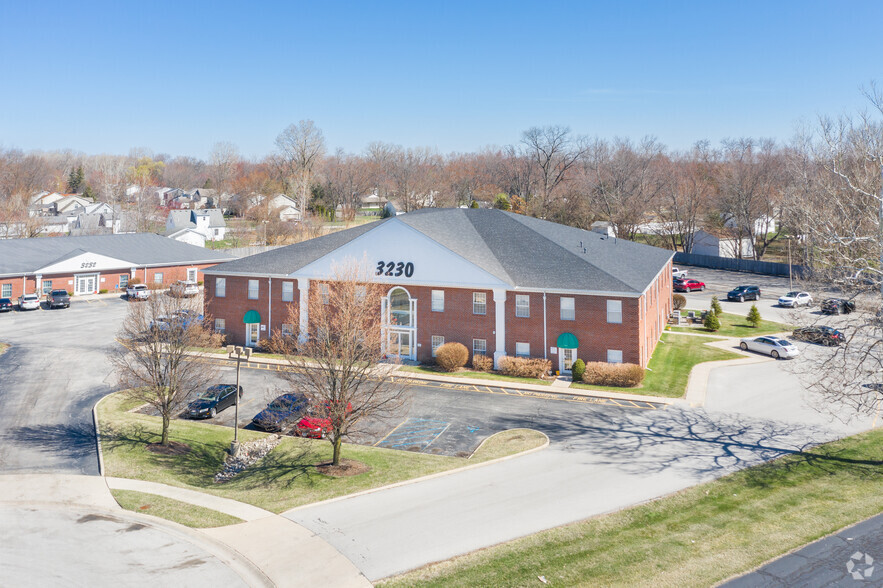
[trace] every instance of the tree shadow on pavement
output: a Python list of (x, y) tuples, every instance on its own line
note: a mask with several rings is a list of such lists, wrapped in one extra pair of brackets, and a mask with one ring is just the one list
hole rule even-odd
[(6, 443), (23, 445), (64, 458), (81, 458), (88, 454), (94, 454), (96, 449), (96, 437), (92, 424), (82, 423), (80, 424), (63, 424), (15, 427), (0, 434), (0, 438)]
[[(808, 461), (848, 463), (848, 457), (808, 452), (811, 447), (838, 437), (832, 431), (816, 426), (753, 418), (731, 413), (708, 413), (703, 410), (686, 410), (670, 406), (664, 410), (590, 410), (583, 413), (568, 413), (566, 420), (554, 415), (537, 414), (531, 418), (531, 426), (548, 434), (555, 449), (584, 454), (586, 463), (615, 467), (631, 473), (644, 474), (674, 470), (702, 479), (719, 475), (786, 455), (800, 455)], [(502, 417), (494, 423), (502, 428), (512, 428), (525, 425), (524, 420)], [(855, 462), (856, 467), (879, 467), (879, 462)]]

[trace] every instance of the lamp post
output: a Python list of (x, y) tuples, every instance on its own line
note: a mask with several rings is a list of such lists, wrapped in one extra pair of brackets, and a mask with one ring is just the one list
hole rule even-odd
[(234, 418), (234, 438), (231, 444), (230, 450), (230, 454), (235, 457), (237, 456), (239, 451), (238, 432), (238, 414), (240, 395), (240, 374), (241, 362), (244, 356), (247, 361), (250, 357), (252, 348), (230, 345), (227, 346), (228, 357), (237, 360), (236, 373), (235, 405)]
[(790, 235), (786, 238), (788, 245), (788, 254), (789, 276), (789, 290), (793, 291), (792, 270), (791, 244), (791, 237)]

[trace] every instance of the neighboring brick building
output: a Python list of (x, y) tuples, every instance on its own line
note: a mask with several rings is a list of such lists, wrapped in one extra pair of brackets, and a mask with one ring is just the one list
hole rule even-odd
[(58, 237), (0, 240), (0, 298), (16, 298), (24, 293), (44, 294), (53, 289), (66, 289), (75, 295), (92, 294), (104, 290), (111, 292), (124, 290), (131, 279), (138, 278), (142, 283), (168, 285), (177, 280), (190, 279), (201, 281), (200, 272), (206, 268), (231, 259), (229, 255), (180, 242), (151, 233)]
[(296, 308), (304, 335), (308, 321), (307, 295), (312, 282), (326, 280), (333, 275), (333, 268), (349, 261), (368, 265), (379, 282), (390, 286), (378, 309), (384, 313), (387, 351), (408, 360), (431, 361), (435, 348), (443, 342), (460, 341), (473, 352), (491, 356), (518, 355), (552, 358), (554, 367), (566, 372), (577, 357), (590, 361), (632, 362), (646, 367), (671, 310), (671, 252), (525, 216), (494, 210), (470, 209), (422, 209), (206, 269), (206, 312), (234, 343), (251, 345), (275, 332), (294, 330), (287, 322), (290, 307)]

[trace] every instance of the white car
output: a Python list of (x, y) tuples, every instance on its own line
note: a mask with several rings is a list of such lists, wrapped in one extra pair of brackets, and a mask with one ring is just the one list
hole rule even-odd
[(187, 297), (199, 295), (199, 288), (197, 282), (179, 280), (170, 286), (170, 292), (173, 296), (182, 297)]
[(813, 300), (810, 294), (806, 292), (792, 291), (779, 298), (778, 301), (779, 306), (788, 307), (809, 306), (813, 304)]
[(35, 310), (41, 307), (40, 297), (35, 294), (24, 294), (18, 298), (20, 310)]
[(146, 284), (136, 284), (127, 287), (126, 293), (128, 299), (148, 299), (150, 295), (150, 291)]
[(791, 342), (785, 339), (771, 336), (753, 338), (742, 338), (740, 344), (740, 348), (744, 351), (752, 351), (768, 355), (775, 359), (784, 358), (792, 358), (798, 356), (800, 353), (796, 346)]

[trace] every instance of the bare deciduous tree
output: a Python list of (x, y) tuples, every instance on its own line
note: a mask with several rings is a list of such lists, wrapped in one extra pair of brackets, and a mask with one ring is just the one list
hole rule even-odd
[(115, 368), (120, 385), (130, 397), (148, 404), (158, 411), (162, 421), (161, 445), (169, 445), (169, 422), (195, 394), (205, 389), (217, 377), (217, 365), (202, 361), (188, 352), (193, 348), (211, 346), (212, 333), (199, 318), (201, 305), (200, 298), (175, 298), (160, 290), (153, 290), (148, 300), (132, 302), (117, 336), (118, 347), (111, 352), (110, 359)]
[[(333, 446), (333, 465), (339, 465), (342, 440), (357, 432), (359, 425), (372, 418), (383, 418), (395, 415), (402, 409), (409, 397), (407, 388), (394, 381), (392, 366), (382, 363), (384, 356), (380, 308), (381, 288), (353, 263), (336, 270), (329, 282), (310, 284), (308, 307), (308, 337), (276, 335), (272, 341), (276, 351), (285, 356), (293, 371), (283, 373), (293, 389), (304, 391), (310, 400), (314, 417), (327, 420), (330, 427), (327, 437)], [(291, 307), (288, 320), (296, 334), (300, 320), (298, 309)]]
[(522, 143), (525, 148), (525, 154), (533, 163), (537, 170), (537, 187), (540, 200), (538, 205), (541, 212), (546, 211), (551, 203), (555, 190), (567, 179), (569, 170), (578, 163), (588, 149), (588, 143), (584, 137), (572, 137), (570, 128), (561, 126), (547, 126), (545, 127), (533, 127), (524, 132), (522, 136)]
[(297, 187), (302, 214), (305, 214), (309, 203), (310, 184), (313, 171), (325, 153), (325, 140), (322, 132), (312, 120), (302, 120), (297, 124), (290, 125), (277, 136), (276, 145), (279, 150), (278, 165), (282, 174), (289, 185), (289, 190)]

